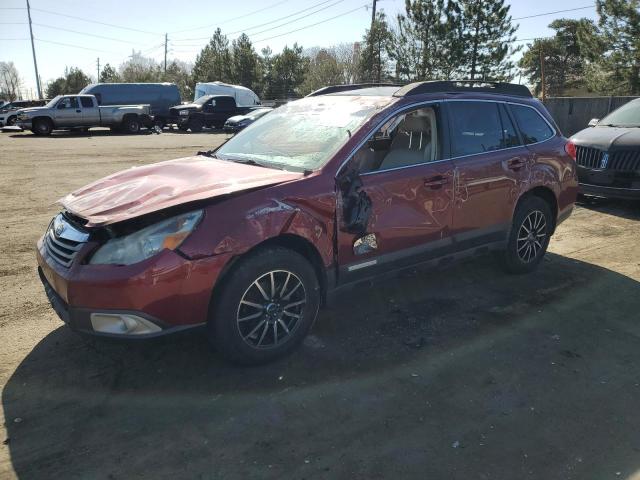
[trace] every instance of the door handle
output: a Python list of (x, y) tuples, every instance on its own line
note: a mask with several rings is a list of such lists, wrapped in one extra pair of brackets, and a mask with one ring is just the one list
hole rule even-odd
[(506, 167), (509, 169), (517, 171), (526, 166), (527, 162), (523, 159), (518, 157), (514, 158), (513, 158), (506, 161)]
[(433, 189), (437, 189), (448, 183), (449, 181), (447, 178), (441, 175), (438, 175), (424, 180), (424, 186)]
[(81, 110), (80, 109), (76, 109), (76, 113), (81, 113)]

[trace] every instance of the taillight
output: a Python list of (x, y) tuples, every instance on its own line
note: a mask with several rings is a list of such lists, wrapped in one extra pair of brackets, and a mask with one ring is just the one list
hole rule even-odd
[(575, 161), (577, 157), (576, 145), (571, 141), (567, 141), (565, 148), (566, 153)]

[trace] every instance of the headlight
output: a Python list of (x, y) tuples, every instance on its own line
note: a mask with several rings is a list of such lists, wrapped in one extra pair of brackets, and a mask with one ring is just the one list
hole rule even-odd
[(185, 116), (189, 115), (189, 111), (187, 110), (180, 110), (178, 115)]
[(199, 222), (203, 215), (203, 210), (198, 210), (173, 217), (148, 226), (134, 233), (108, 241), (96, 251), (90, 261), (91, 264), (111, 264), (128, 265), (139, 262), (156, 254), (166, 248), (172, 250), (177, 249)]

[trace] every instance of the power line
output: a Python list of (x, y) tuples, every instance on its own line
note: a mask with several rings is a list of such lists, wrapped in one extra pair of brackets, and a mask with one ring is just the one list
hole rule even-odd
[(74, 19), (105, 26), (127, 30), (139, 33), (143, 33), (153, 35), (159, 35), (158, 33), (132, 28), (114, 24), (108, 23), (71, 15), (63, 14), (56, 12), (48, 10), (36, 8), (32, 8), (32, 10), (53, 15)]
[(254, 43), (258, 43), (277, 38), (293, 33), (304, 30), (335, 19), (349, 14), (366, 7), (368, 7), (368, 4), (365, 4), (358, 7), (338, 15), (328, 18), (318, 22), (311, 24), (280, 34), (258, 40), (254, 40)]
[(124, 40), (112, 37), (105, 36), (89, 33), (79, 31), (55, 26), (33, 22), (33, 25), (37, 25), (37, 26), (51, 29), (73, 33), (102, 39), (124, 43), (132, 45), (130, 41)]
[(579, 7), (568, 9), (554, 11), (531, 15), (522, 17), (514, 18), (511, 20), (520, 20), (539, 17), (544, 16), (550, 15), (575, 11), (593, 8), (595, 7), (595, 4), (592, 4), (588, 6)]
[(82, 49), (92, 51), (107, 53), (117, 55), (120, 53), (116, 52), (91, 48), (77, 45), (59, 42), (37, 38), (34, 38), (36, 41), (46, 43), (63, 46), (74, 48)]
[[(230, 35), (246, 32), (258, 28), (275, 23), (282, 20), (289, 18), (308, 11), (325, 4), (330, 2), (333, 0), (324, 0), (311, 6), (282, 17), (277, 18), (273, 20), (259, 24), (243, 29), (231, 32), (227, 35)], [(188, 41), (207, 40), (211, 37), (198, 37), (196, 38), (189, 38), (181, 39), (179, 40)], [(298, 20), (292, 20), (291, 23), (292, 23)]]
[(213, 25), (208, 25), (197, 27), (190, 28), (182, 30), (171, 32), (172, 33), (180, 33), (190, 31), (194, 31), (221, 25), (232, 22), (239, 19), (245, 18), (264, 11), (277, 6), (284, 3), (289, 0), (282, 0), (262, 8), (258, 10), (229, 19), (223, 21)]
[[(337, 0), (330, 4), (319, 9), (309, 13), (291, 21), (280, 24), (260, 31), (252, 33), (252, 35), (259, 35), (262, 33), (276, 29), (298, 21), (320, 12), (327, 9), (332, 7), (339, 3), (341, 3), (345, 0)], [(232, 35), (238, 33), (242, 33), (239, 31), (233, 32), (228, 35)]]

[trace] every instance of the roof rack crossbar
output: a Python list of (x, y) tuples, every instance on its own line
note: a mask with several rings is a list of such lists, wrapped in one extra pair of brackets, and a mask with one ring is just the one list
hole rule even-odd
[(378, 87), (403, 87), (403, 84), (387, 83), (361, 83), (359, 84), (352, 84), (336, 85), (324, 87), (317, 90), (307, 95), (307, 97), (317, 96), (353, 90)]
[(524, 85), (501, 82), (480, 80), (455, 80), (451, 81), (432, 81), (416, 82), (405, 86), (393, 94), (395, 96), (400, 97), (431, 93), (448, 93), (463, 92), (492, 93), (515, 96), (526, 97), (532, 97), (530, 90)]

